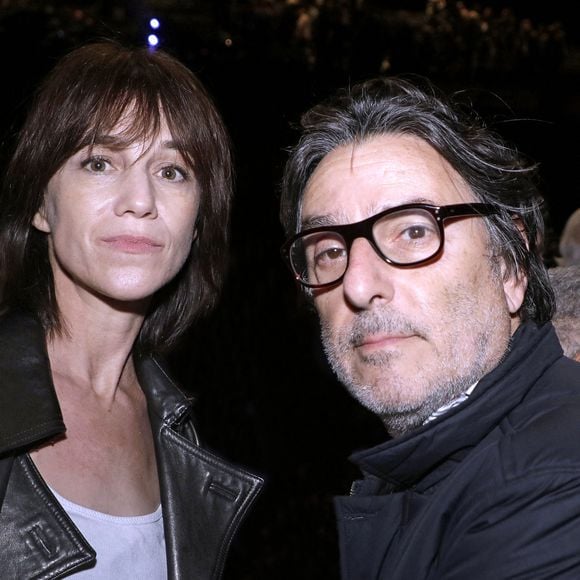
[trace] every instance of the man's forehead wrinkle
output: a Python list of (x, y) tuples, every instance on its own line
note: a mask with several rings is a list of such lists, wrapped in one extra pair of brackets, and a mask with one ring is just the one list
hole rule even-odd
[[(304, 229), (323, 226), (332, 226), (353, 223), (353, 220), (346, 215), (342, 210), (335, 214), (330, 214), (307, 216), (301, 220), (301, 229)], [(365, 216), (369, 217), (379, 213), (402, 205), (422, 203), (430, 204), (434, 204), (432, 199), (422, 196), (418, 196), (404, 201), (404, 203), (388, 201), (380, 202), (374, 202), (368, 205), (365, 210)]]
[[(472, 201), (474, 197), (469, 186), (462, 177), (429, 143), (414, 137), (394, 135), (382, 135), (370, 139), (356, 140), (344, 144), (331, 151), (317, 171), (311, 175), (306, 188), (308, 203), (301, 207), (302, 212), (299, 217), (300, 229), (353, 223), (401, 205), (420, 203), (439, 205), (451, 202)], [(331, 201), (337, 199), (350, 200), (346, 204), (348, 211)], [(353, 189), (361, 187), (361, 199), (357, 202), (357, 192)]]
[(354, 168), (355, 156), (357, 142), (353, 141), (350, 148), (351, 149), (350, 156), (350, 172), (352, 173), (354, 172)]
[[(343, 146), (346, 148), (347, 146), (350, 150), (349, 166), (351, 174), (355, 172), (355, 164), (359, 163), (360, 156), (356, 154), (358, 154), (360, 149), (365, 146), (369, 144), (374, 139), (362, 139), (353, 141), (347, 145)], [(364, 160), (364, 154), (363, 157)]]
[(395, 202), (391, 201), (387, 201), (379, 203), (374, 204), (369, 208), (368, 215), (369, 216), (400, 206), (410, 204), (424, 204), (437, 205), (432, 198), (419, 195), (418, 196), (404, 200), (404, 202), (398, 200)]

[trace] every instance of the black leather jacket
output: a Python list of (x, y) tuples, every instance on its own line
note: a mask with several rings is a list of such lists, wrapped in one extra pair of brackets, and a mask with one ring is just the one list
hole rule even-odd
[[(0, 318), (0, 574), (2, 578), (24, 580), (29, 578), (48, 579), (65, 577), (94, 563), (96, 555), (52, 494), (30, 458), (27, 451), (44, 441), (64, 432), (65, 428), (51, 378), (43, 331), (35, 320), (19, 313), (10, 313)], [(256, 497), (263, 483), (261, 479), (226, 463), (200, 446), (191, 419), (191, 403), (169, 378), (154, 357), (144, 356), (135, 361), (139, 380), (147, 398), (159, 473), (169, 579), (214, 579), (220, 577), (231, 540), (244, 515)]]

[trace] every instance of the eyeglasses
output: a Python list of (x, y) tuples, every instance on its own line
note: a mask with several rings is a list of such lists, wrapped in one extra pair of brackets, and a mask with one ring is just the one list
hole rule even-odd
[(487, 216), (497, 213), (497, 209), (491, 204), (478, 203), (456, 204), (443, 206), (415, 203), (391, 208), (356, 223), (341, 225), (316, 227), (304, 230), (290, 237), (281, 248), (281, 254), (298, 282), (309, 288), (320, 288), (338, 284), (347, 271), (351, 246), (356, 238), (365, 238), (380, 257), (389, 264), (402, 267), (416, 266), (427, 262), (441, 253), (444, 245), (444, 223), (446, 219), (476, 216)]

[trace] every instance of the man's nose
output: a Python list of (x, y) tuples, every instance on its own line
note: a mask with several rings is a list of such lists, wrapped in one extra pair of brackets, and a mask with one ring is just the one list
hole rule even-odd
[(157, 202), (155, 186), (153, 182), (153, 177), (135, 167), (131, 167), (125, 174), (118, 185), (117, 196), (115, 202), (115, 213), (119, 216), (126, 214), (132, 214), (136, 217), (141, 218), (153, 218), (157, 217)]
[(370, 308), (372, 304), (378, 301), (390, 302), (393, 298), (394, 290), (392, 275), (393, 267), (386, 263), (377, 253), (368, 240), (361, 238), (354, 240), (350, 249), (348, 267), (344, 275), (342, 283), (343, 292), (346, 299), (355, 309), (365, 309)]

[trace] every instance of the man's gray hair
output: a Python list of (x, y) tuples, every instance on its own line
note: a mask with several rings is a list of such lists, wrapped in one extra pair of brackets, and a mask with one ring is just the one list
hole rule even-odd
[(477, 200), (494, 205), (499, 212), (486, 219), (493, 258), (505, 266), (505, 274), (526, 277), (528, 284), (520, 314), (522, 320), (533, 320), (541, 324), (550, 319), (553, 311), (554, 299), (543, 259), (544, 224), (541, 209), (542, 200), (537, 187), (537, 165), (527, 163), (515, 148), (510, 146), (488, 128), (473, 111), (444, 97), (425, 78), (418, 82), (398, 77), (373, 79), (340, 92), (334, 97), (314, 107), (303, 116), (301, 122), (302, 134), (287, 163), (282, 184), (281, 205), (281, 220), (288, 236), (298, 231), (303, 193), (309, 179), (322, 159), (337, 147), (364, 142), (380, 135), (412, 135), (428, 143), (457, 171), (469, 186)]

